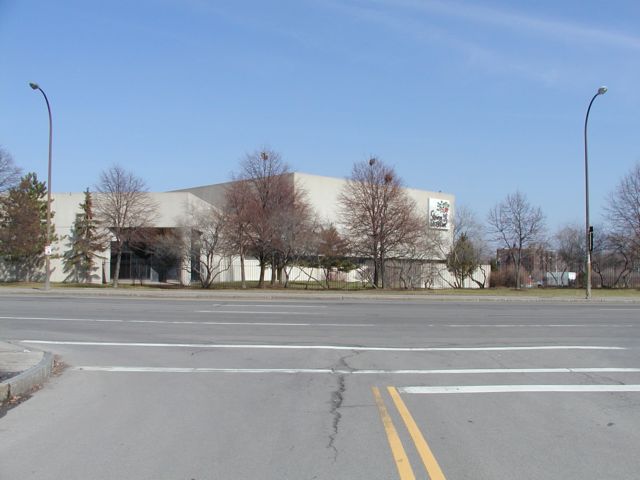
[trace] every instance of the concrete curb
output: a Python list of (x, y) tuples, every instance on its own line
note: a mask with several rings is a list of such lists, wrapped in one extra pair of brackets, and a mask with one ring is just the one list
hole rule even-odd
[(616, 297), (595, 297), (588, 301), (581, 297), (555, 297), (519, 295), (508, 296), (492, 295), (472, 295), (383, 293), (316, 291), (295, 290), (289, 291), (231, 290), (135, 290), (125, 289), (55, 288), (48, 291), (32, 288), (10, 287), (1, 287), (0, 295), (43, 295), (55, 298), (97, 298), (101, 297), (176, 300), (207, 300), (211, 301), (238, 300), (307, 300), (316, 301), (320, 300), (337, 301), (406, 301), (429, 302), (456, 302), (467, 303), (482, 302), (505, 303), (552, 303), (597, 304), (607, 303), (640, 304), (640, 296)]
[(54, 356), (49, 352), (43, 352), (43, 358), (35, 365), (17, 375), (6, 380), (0, 384), (0, 404), (11, 397), (25, 394), (29, 392), (35, 387), (45, 382), (50, 376), (53, 368), (54, 360)]

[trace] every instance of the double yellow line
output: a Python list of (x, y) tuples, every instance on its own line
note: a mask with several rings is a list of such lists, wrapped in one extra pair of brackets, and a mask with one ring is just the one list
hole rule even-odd
[[(432, 452), (409, 411), (400, 396), (397, 390), (393, 387), (387, 387), (388, 392), (392, 399), (413, 441), (431, 480), (446, 480)], [(377, 387), (372, 387), (373, 394), (376, 402), (392, 453), (401, 480), (415, 480), (415, 476), (408, 457), (386, 407), (380, 391)]]

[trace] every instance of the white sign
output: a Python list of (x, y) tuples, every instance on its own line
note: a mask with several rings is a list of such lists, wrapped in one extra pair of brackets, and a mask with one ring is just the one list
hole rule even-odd
[(429, 226), (432, 228), (448, 230), (449, 229), (450, 211), (450, 203), (448, 200), (433, 198), (429, 198)]
[(52, 255), (52, 249), (51, 245), (45, 245), (44, 250), (44, 252), (45, 256), (49, 256)]

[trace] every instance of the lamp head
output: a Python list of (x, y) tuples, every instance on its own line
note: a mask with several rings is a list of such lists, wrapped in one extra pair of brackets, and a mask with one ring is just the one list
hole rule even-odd
[(30, 82), (29, 84), (32, 89), (35, 90), (39, 89), (39, 85), (36, 83)]
[(598, 90), (597, 94), (601, 95), (605, 94), (607, 91), (608, 90), (606, 86), (601, 86)]

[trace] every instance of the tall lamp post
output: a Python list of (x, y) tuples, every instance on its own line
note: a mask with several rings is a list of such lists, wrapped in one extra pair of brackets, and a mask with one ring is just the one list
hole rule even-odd
[(38, 84), (30, 82), (29, 85), (34, 90), (39, 90), (42, 94), (45, 100), (48, 112), (49, 120), (49, 137), (48, 160), (47, 198), (46, 229), (45, 261), (45, 268), (46, 272), (44, 288), (46, 290), (50, 290), (50, 280), (51, 270), (50, 266), (51, 244), (51, 188), (52, 166), (52, 118), (50, 105), (47, 97), (44, 91), (40, 88)]
[(607, 86), (601, 86), (591, 100), (588, 107), (585, 119), (584, 134), (584, 148), (585, 170), (585, 190), (586, 224), (585, 233), (586, 261), (586, 299), (591, 299), (591, 278), (592, 274), (591, 269), (591, 254), (593, 247), (593, 230), (590, 225), (589, 212), (589, 188), (588, 165), (587, 129), (589, 114), (592, 105), (597, 96), (605, 94), (607, 91)]

